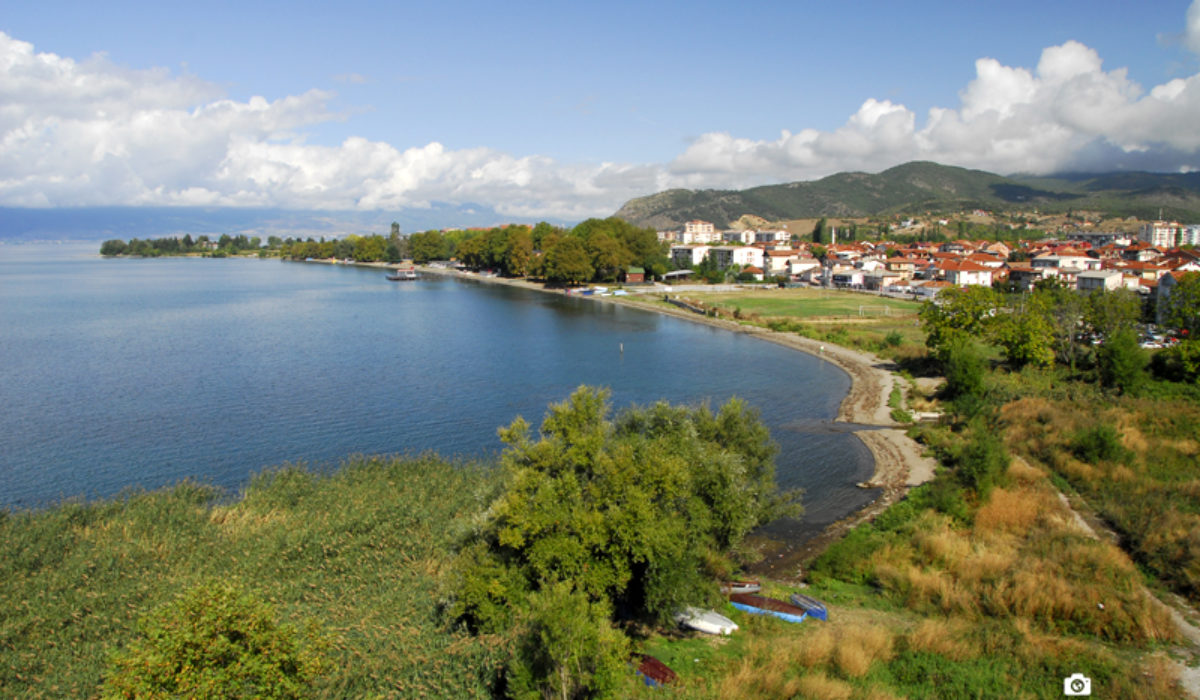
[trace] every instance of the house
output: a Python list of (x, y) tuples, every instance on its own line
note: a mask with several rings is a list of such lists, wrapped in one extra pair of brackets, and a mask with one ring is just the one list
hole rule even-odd
[(1091, 270), (1079, 273), (1076, 277), (1076, 288), (1082, 292), (1101, 290), (1110, 291), (1118, 289), (1124, 286), (1124, 274), (1118, 270)]
[(815, 269), (819, 271), (821, 267), (820, 261), (811, 257), (796, 257), (789, 259), (787, 273), (790, 277), (794, 278), (799, 277), (811, 270)]
[(625, 283), (645, 283), (645, 272), (644, 268), (638, 267), (629, 267), (625, 272)]
[(862, 288), (864, 284), (864, 273), (860, 270), (851, 268), (845, 269), (835, 269), (831, 277), (832, 284), (836, 287), (847, 288)]
[(973, 285), (990, 286), (992, 282), (993, 269), (970, 261), (963, 261), (943, 261), (938, 264), (938, 269), (942, 278), (951, 285), (960, 287)]
[(716, 231), (714, 225), (710, 222), (699, 220), (693, 220), (685, 223), (685, 227), (684, 232), (690, 234), (697, 235), (712, 234)]
[(764, 278), (763, 268), (751, 265), (742, 269), (742, 274), (752, 275), (755, 280), (762, 281)]
[(1048, 277), (1057, 277), (1057, 269), (1048, 267), (1035, 267), (1027, 263), (1008, 263), (1008, 280), (1019, 290), (1028, 291), (1032, 289), (1037, 282)]

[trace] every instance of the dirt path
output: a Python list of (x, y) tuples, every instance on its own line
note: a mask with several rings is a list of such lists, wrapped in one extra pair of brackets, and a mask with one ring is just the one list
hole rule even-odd
[[(1192, 649), (1179, 649), (1180, 653), (1194, 662), (1200, 657), (1200, 627), (1195, 624), (1184, 614), (1185, 610), (1194, 620), (1197, 616), (1197, 612), (1178, 596), (1171, 595), (1171, 604), (1166, 603), (1143, 586), (1142, 593), (1151, 603), (1163, 609), (1168, 613), (1183, 636), (1191, 645)], [(1077, 526), (1083, 531), (1093, 538), (1107, 541), (1115, 545), (1121, 541), (1119, 535), (1107, 527), (1096, 517), (1086, 517), (1076, 508), (1065, 494), (1059, 492), (1058, 497), (1064, 508), (1071, 513)], [(1190, 666), (1182, 660), (1173, 659), (1183, 688), (1192, 699), (1200, 700), (1200, 666)]]

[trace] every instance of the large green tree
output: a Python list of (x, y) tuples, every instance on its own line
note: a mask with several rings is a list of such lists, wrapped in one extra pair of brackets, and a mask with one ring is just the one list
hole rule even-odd
[(985, 336), (997, 311), (999, 296), (990, 287), (970, 286), (965, 288), (949, 288), (940, 293), (935, 300), (925, 303), (919, 313), (921, 323), (927, 334), (926, 344), (940, 360), (944, 360), (950, 347), (966, 340), (979, 340)]
[(590, 255), (583, 241), (574, 236), (566, 236), (558, 241), (546, 254), (544, 269), (545, 276), (548, 281), (571, 285), (579, 284), (590, 280), (594, 273)]
[[(773, 479), (775, 446), (755, 411), (735, 399), (719, 409), (673, 407), (665, 403), (630, 409), (612, 418), (607, 392), (582, 386), (563, 403), (551, 406), (536, 436), (520, 417), (499, 434), (508, 447), (502, 456), (507, 484), (456, 561), (452, 611), (480, 631), (497, 632), (514, 629), (539, 610), (539, 596), (555, 590), (550, 607), (540, 609), (556, 618), (550, 629), (556, 637), (577, 637), (587, 644), (610, 644), (594, 630), (595, 618), (600, 612), (656, 623), (668, 622), (680, 607), (716, 599), (718, 579), (749, 558), (742, 544), (748, 531), (783, 514), (798, 513), (793, 494), (780, 494)], [(579, 616), (575, 633), (552, 626), (565, 624), (554, 610), (591, 610)], [(528, 665), (558, 668), (559, 662), (536, 656)]]

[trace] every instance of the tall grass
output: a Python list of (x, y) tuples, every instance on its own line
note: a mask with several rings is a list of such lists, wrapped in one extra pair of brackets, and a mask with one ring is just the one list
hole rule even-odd
[(487, 696), (502, 641), (473, 637), (443, 628), (438, 613), (438, 577), (456, 536), (470, 526), (463, 518), (483, 508), (492, 476), (479, 466), (451, 464), (431, 456), (408, 459), (354, 458), (333, 475), (321, 476), (294, 466), (259, 474), (239, 500), (223, 503), (215, 490), (191, 483), (154, 493), (131, 493), (114, 500), (89, 504), (69, 503), (37, 513), (11, 513), (0, 519), (0, 672), (0, 686), (8, 696), (85, 697), (95, 694), (109, 654), (134, 639), (137, 618), (204, 580), (236, 579), (273, 605), (286, 623), (314, 622), (333, 643), (333, 672), (316, 681), (315, 696), (420, 695)]

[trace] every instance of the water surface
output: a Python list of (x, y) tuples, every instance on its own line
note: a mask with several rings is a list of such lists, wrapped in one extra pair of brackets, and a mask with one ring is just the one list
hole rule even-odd
[(537, 426), (549, 403), (562, 400), (581, 383), (610, 387), (615, 407), (657, 401), (719, 404), (737, 395), (759, 408), (782, 450), (778, 460), (781, 485), (807, 489), (804, 533), (845, 514), (875, 496), (853, 487), (872, 473), (871, 456), (855, 436), (820, 427), (833, 418), (850, 385), (846, 373), (817, 358), (747, 336), (627, 307), (513, 288), (429, 277), (414, 283), (388, 282), (381, 271), (351, 267), (238, 259), (99, 259), (90, 243), (86, 247), (0, 245), (0, 507), (40, 507), (66, 497), (103, 498), (129, 487), (154, 488), (191, 477), (236, 491), (257, 470), (291, 461), (330, 467), (353, 453), (399, 453), (435, 450), (447, 456), (489, 457), (502, 448), (495, 430), (521, 414)]

